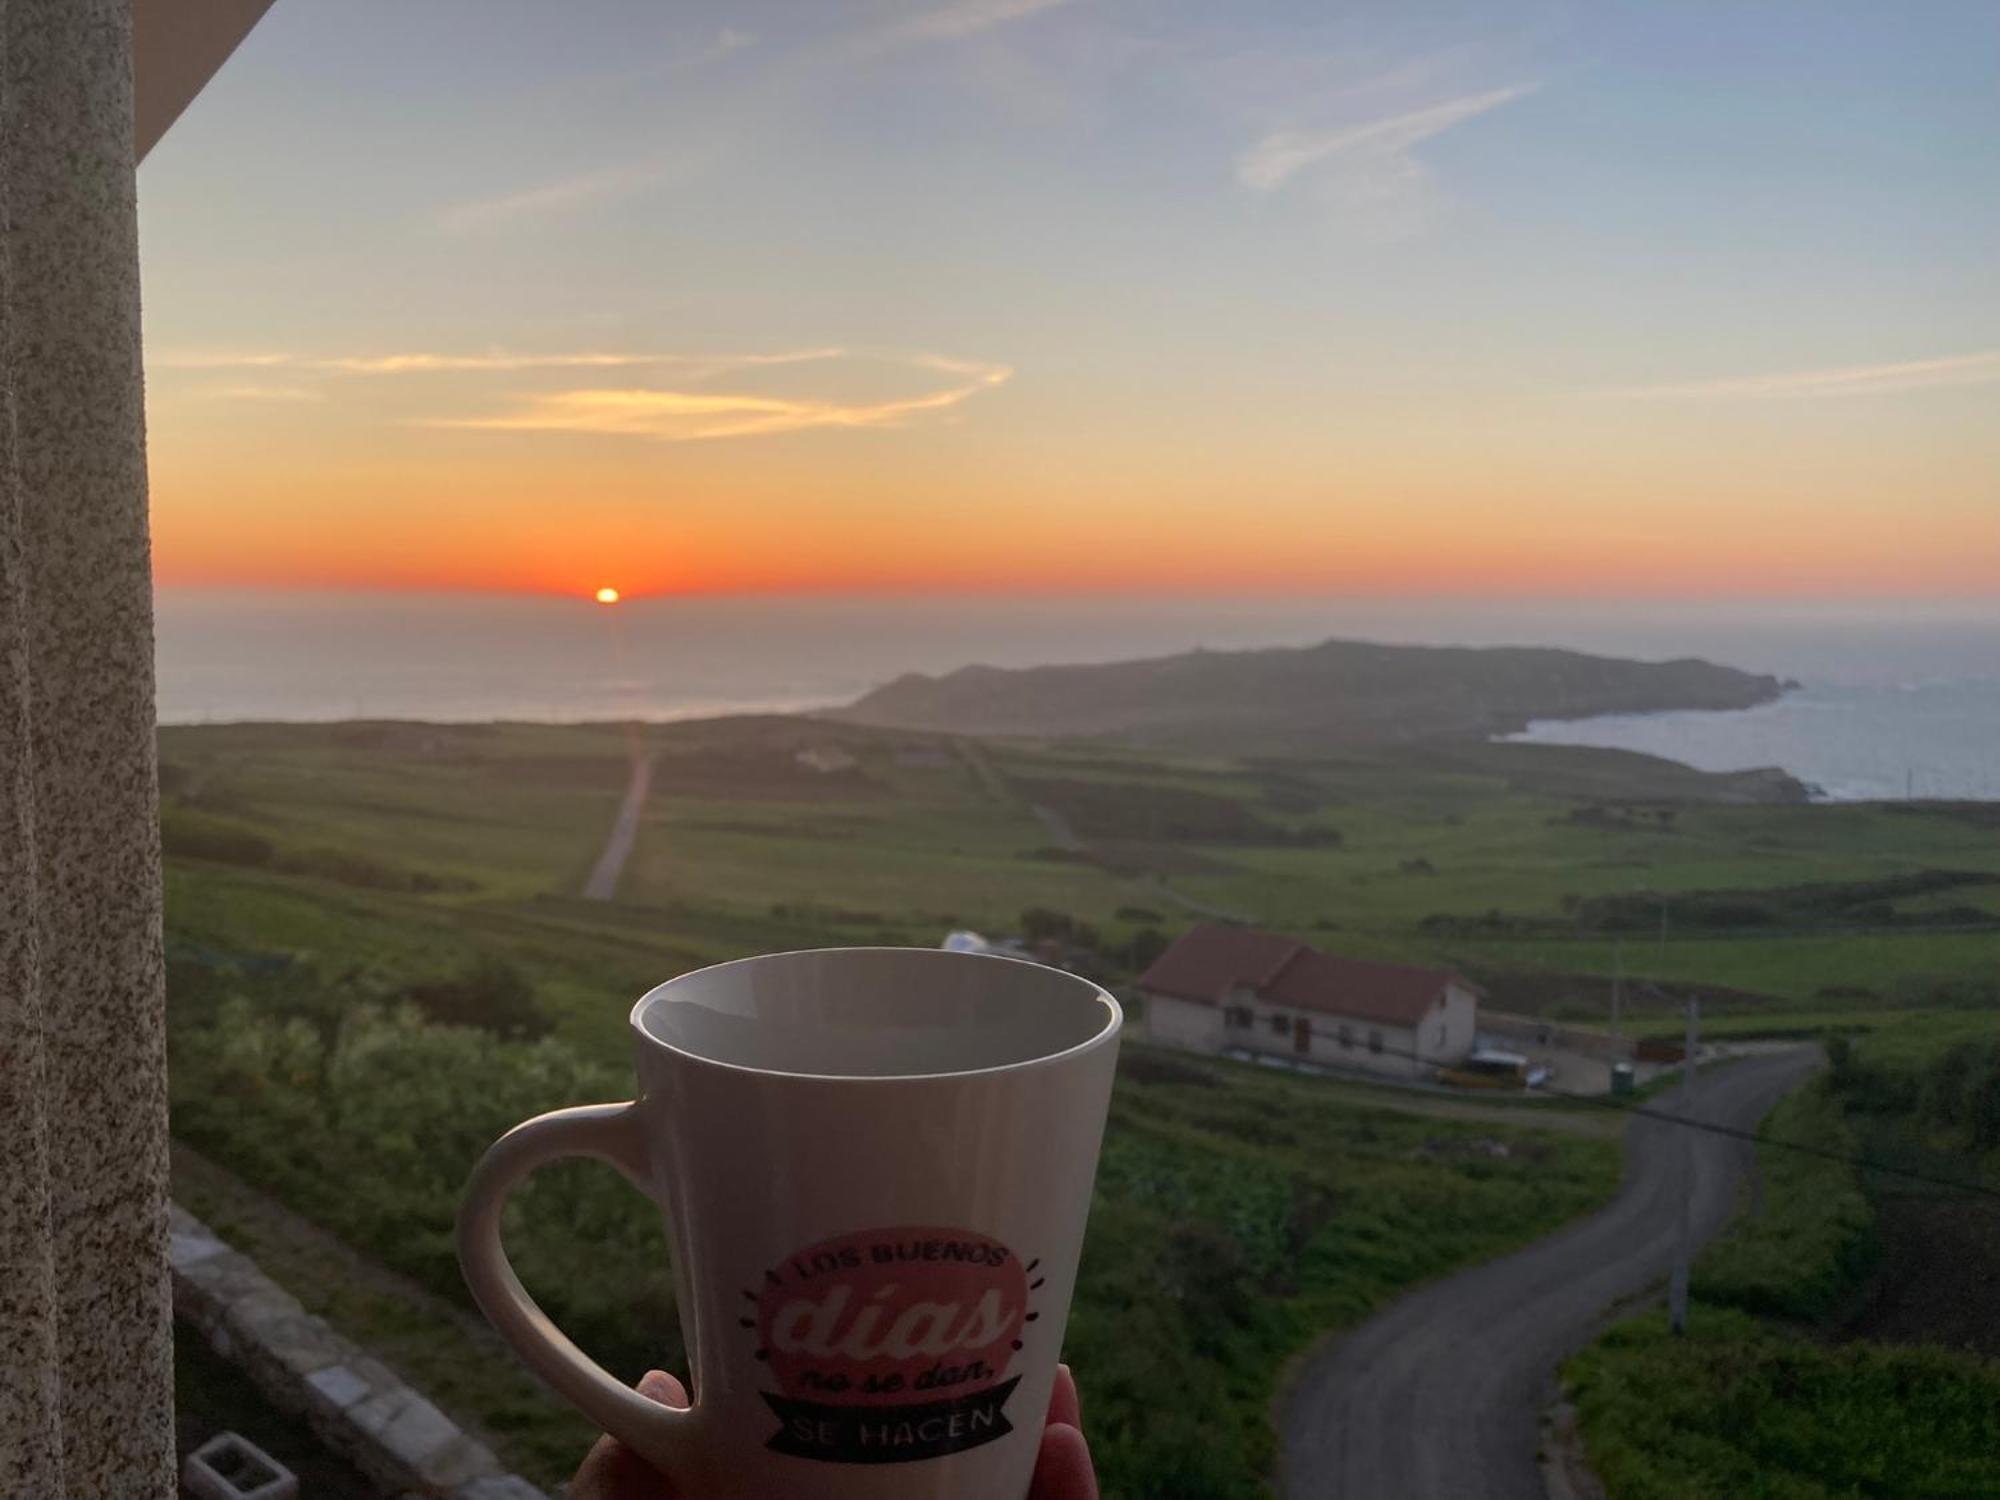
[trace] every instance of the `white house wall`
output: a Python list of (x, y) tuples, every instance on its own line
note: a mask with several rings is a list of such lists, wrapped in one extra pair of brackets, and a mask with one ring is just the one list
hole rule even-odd
[[(1401, 1078), (1424, 1076), (1430, 1072), (1430, 1065), (1414, 1060), (1418, 1039), (1411, 1029), (1364, 1021), (1343, 1021), (1333, 1016), (1315, 1015), (1312, 1045), (1307, 1061)], [(1266, 1029), (1264, 1039), (1274, 1043), (1280, 1040)], [(1347, 1043), (1342, 1042), (1342, 1026), (1346, 1027)], [(1374, 1046), (1379, 1039), (1380, 1051)]]
[[(1155, 1043), (1210, 1055), (1228, 1051), (1242, 1051), (1403, 1078), (1428, 1076), (1438, 1064), (1460, 1060), (1473, 1048), (1477, 1004), (1470, 992), (1454, 984), (1416, 1029), (1277, 1006), (1242, 992), (1223, 1004), (1201, 1004), (1150, 993), (1145, 997), (1148, 1034)], [(1293, 1027), (1296, 1018), (1304, 1015), (1312, 1028), (1308, 1052), (1297, 1051)], [(1247, 1007), (1253, 1023), (1247, 1027), (1226, 1024), (1228, 1010)], [(1286, 1024), (1282, 1034), (1272, 1029), (1271, 1017), (1281, 1016)]]
[(1444, 998), (1430, 1013), (1418, 1029), (1419, 1043), (1417, 1050), (1423, 1057), (1443, 1063), (1458, 1062), (1475, 1048), (1478, 1025), (1476, 997), (1458, 983), (1447, 986)]
[(1162, 995), (1148, 994), (1145, 998), (1145, 1021), (1147, 1034), (1153, 1043), (1211, 1055), (1222, 1052), (1223, 1017), (1219, 1008)]

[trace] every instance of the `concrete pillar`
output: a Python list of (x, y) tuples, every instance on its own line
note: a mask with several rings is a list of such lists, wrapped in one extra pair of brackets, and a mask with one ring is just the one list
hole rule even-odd
[(170, 1313), (165, 1252), (167, 1153), (150, 588), (142, 401), (129, 0), (0, 0), (0, 1495), (52, 1500), (165, 1500), (173, 1494)]

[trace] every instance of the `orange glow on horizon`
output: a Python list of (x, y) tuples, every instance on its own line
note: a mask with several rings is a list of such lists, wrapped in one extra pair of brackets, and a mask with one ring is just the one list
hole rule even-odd
[(1141, 561), (1086, 547), (1071, 557), (1043, 558), (983, 547), (970, 537), (959, 544), (889, 550), (868, 548), (806, 560), (747, 547), (742, 553), (647, 567), (645, 545), (632, 544), (634, 579), (627, 589), (592, 585), (588, 565), (533, 547), (494, 546), (479, 553), (432, 560), (410, 546), (375, 555), (323, 556), (306, 561), (273, 547), (183, 566), (164, 546), (155, 576), (160, 587), (520, 594), (589, 599), (600, 607), (616, 607), (636, 598), (941, 594), (1020, 597), (1163, 596), (1218, 598), (1270, 595), (1400, 598), (1628, 598), (1991, 597), (2000, 592), (2000, 565), (1978, 549), (1858, 547), (1812, 549), (1761, 547), (1720, 559), (1698, 541), (1643, 550), (1563, 540), (1470, 538), (1448, 551), (1401, 539), (1324, 550), (1301, 546), (1288, 556), (1217, 546), (1204, 555), (1163, 546)]
[[(1979, 466), (1928, 456), (1921, 466), (1844, 451), (1760, 468), (1739, 448), (1714, 454), (1698, 445), (1576, 448), (1565, 462), (1484, 443), (1418, 460), (1346, 433), (1344, 469), (1268, 444), (1257, 475), (1228, 457), (1187, 453), (1173, 438), (994, 451), (958, 433), (898, 433), (865, 451), (820, 439), (751, 444), (589, 445), (519, 450), (394, 428), (378, 443), (336, 447), (304, 433), (217, 431), (205, 407), (161, 427), (151, 453), (155, 574), (162, 587), (488, 592), (624, 603), (663, 597), (736, 595), (1251, 596), (1558, 598), (1747, 598), (1985, 596), (2000, 594), (2000, 554)], [(1881, 501), (1903, 468), (1932, 495), (1920, 518)]]

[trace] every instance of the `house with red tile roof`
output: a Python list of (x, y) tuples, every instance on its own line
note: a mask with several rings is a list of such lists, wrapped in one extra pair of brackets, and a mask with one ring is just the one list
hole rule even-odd
[(1137, 981), (1149, 1035), (1154, 1042), (1207, 1054), (1240, 1053), (1371, 1072), (1400, 1078), (1429, 1078), (1440, 1068), (1461, 1062), (1475, 1046), (1479, 989), (1452, 970), (1358, 960), (1330, 954), (1283, 935), (1218, 923), (1203, 923), (1186, 932)]

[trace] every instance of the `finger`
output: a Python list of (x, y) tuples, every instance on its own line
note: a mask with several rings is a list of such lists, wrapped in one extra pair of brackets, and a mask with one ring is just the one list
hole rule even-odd
[(690, 1405), (690, 1400), (681, 1382), (670, 1373), (656, 1369), (648, 1371), (637, 1384), (639, 1393), (660, 1404), (675, 1408), (684, 1409)]
[[(568, 1500), (673, 1500), (673, 1492), (664, 1478), (635, 1452), (608, 1435), (600, 1438), (589, 1451), (567, 1493)], [(684, 1408), (690, 1403), (680, 1381), (663, 1371), (653, 1370), (640, 1379), (637, 1389), (648, 1398), (664, 1405)]]
[(1065, 1424), (1055, 1424), (1045, 1428), (1028, 1500), (1098, 1500), (1098, 1488), (1086, 1440), (1079, 1429)]
[(1082, 1425), (1078, 1392), (1070, 1369), (1065, 1363), (1058, 1366), (1047, 1419), (1048, 1423), (1066, 1425), (1080, 1429)]

